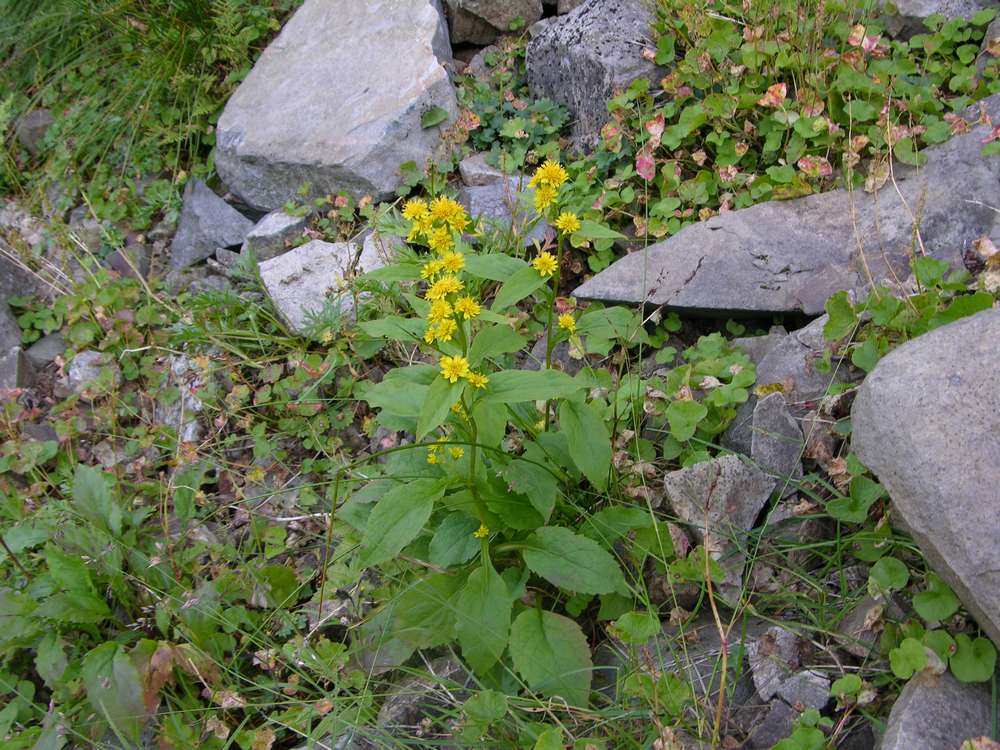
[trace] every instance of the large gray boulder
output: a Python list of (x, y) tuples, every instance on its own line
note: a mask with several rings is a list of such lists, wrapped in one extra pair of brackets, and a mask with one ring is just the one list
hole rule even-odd
[(373, 233), (365, 237), (362, 244), (351, 242), (331, 243), (320, 240), (314, 240), (258, 265), (262, 283), (283, 322), (294, 334), (307, 335), (320, 332), (315, 330), (319, 317), (330, 311), (350, 320), (354, 317), (357, 299), (351, 287), (351, 279), (377, 269), (389, 262), (398, 245), (397, 238), (379, 236)]
[(280, 207), (307, 182), (317, 196), (347, 190), (357, 196), (369, 194), (378, 199), (391, 195), (401, 181), (398, 166), (411, 160), (422, 168), (438, 143), (439, 127), (423, 129), (421, 116), (438, 106), (446, 111), (449, 121), (457, 114), (456, 94), (441, 60), (450, 59), (447, 27), (434, 0), (307, 0), (269, 46), (227, 104), (217, 126), (216, 168), (230, 189), (258, 208), (270, 210)]
[(495, 41), (500, 35), (509, 31), (512, 23), (519, 18), (528, 26), (540, 20), (543, 12), (541, 0), (446, 0), (450, 25), (452, 44), (467, 43), (487, 45)]
[(991, 735), (991, 700), (988, 686), (980, 684), (962, 684), (947, 672), (940, 675), (925, 672), (913, 677), (905, 686), (890, 713), (885, 732), (878, 750), (955, 750), (967, 739)]
[(937, 572), (944, 578), (995, 643), (1000, 644), (1000, 406), (1000, 388), (997, 383), (1000, 366), (1000, 308), (994, 308), (937, 329), (904, 344), (880, 361), (861, 386), (852, 409), (854, 453), (876, 474), (889, 493), (895, 509)]
[[(984, 157), (980, 152), (991, 127), (981, 124), (941, 145), (926, 150), (927, 163), (918, 170), (895, 165), (895, 184), (889, 182), (875, 194), (841, 189), (783, 202), (773, 201), (725, 213), (687, 227), (670, 238), (625, 257), (577, 288), (573, 295), (580, 299), (661, 305), (688, 313), (792, 313), (819, 314), (830, 295), (842, 289), (863, 293), (872, 277), (875, 281), (907, 279), (917, 228), (925, 251), (960, 268), (963, 251), (980, 237), (989, 236), (1000, 242), (999, 213), (992, 208), (1000, 183), (1000, 157)], [(994, 121), (1000, 121), (999, 93), (981, 102)]]
[(651, 3), (641, 0), (588, 0), (567, 14), (544, 24), (528, 45), (526, 55), (528, 86), (533, 97), (550, 99), (565, 105), (574, 119), (572, 134), (577, 145), (587, 147), (593, 144), (600, 129), (608, 119), (607, 104), (616, 88), (624, 88), (637, 78), (659, 79), (664, 72), (642, 57), (643, 48), (651, 43), (650, 27), (655, 18)]
[(177, 230), (171, 245), (169, 265), (171, 269), (179, 269), (213, 256), (217, 248), (239, 246), (253, 226), (252, 222), (229, 205), (200, 180), (191, 180), (185, 188), (183, 207)]
[(908, 39), (917, 34), (930, 33), (924, 22), (930, 15), (939, 14), (949, 18), (960, 18), (968, 20), (980, 10), (997, 7), (996, 0), (882, 0), (882, 19), (887, 31), (896, 38)]

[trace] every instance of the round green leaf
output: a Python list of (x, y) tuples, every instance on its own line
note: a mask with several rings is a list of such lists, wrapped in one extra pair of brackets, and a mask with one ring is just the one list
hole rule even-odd
[(887, 591), (900, 590), (906, 585), (909, 579), (909, 574), (905, 565), (898, 559), (891, 557), (884, 557), (874, 564), (870, 572), (870, 581), (874, 581), (882, 590)]
[(932, 574), (928, 575), (928, 589), (913, 596), (913, 607), (921, 617), (930, 622), (942, 621), (950, 617), (956, 612), (959, 606), (959, 600), (947, 585), (936, 575)]
[(666, 411), (666, 415), (671, 429), (672, 436), (679, 442), (684, 442), (691, 439), (695, 433), (699, 422), (707, 416), (709, 410), (703, 404), (690, 400), (680, 400), (671, 402)]
[(991, 641), (980, 636), (974, 640), (965, 634), (958, 634), (955, 639), (956, 645), (955, 652), (951, 657), (949, 664), (952, 672), (959, 681), (968, 683), (975, 682), (986, 682), (995, 672), (997, 655), (996, 650)]
[(561, 615), (537, 609), (530, 609), (521, 613), (513, 622), (510, 633), (510, 652), (514, 667), (532, 689), (546, 696), (560, 696), (571, 705), (584, 706), (588, 703), (593, 666), (587, 640), (580, 626), (572, 620)]

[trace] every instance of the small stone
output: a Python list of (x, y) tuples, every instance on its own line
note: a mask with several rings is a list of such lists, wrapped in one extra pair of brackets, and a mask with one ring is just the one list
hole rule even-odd
[(163, 393), (159, 393), (154, 409), (154, 419), (172, 430), (180, 442), (195, 443), (201, 439), (202, 431), (198, 418), (203, 409), (203, 403), (196, 393), (206, 385), (204, 374), (191, 358), (182, 354), (171, 354), (168, 360), (169, 373), (165, 382), (165, 388), (170, 397)]
[(529, 232), (524, 232), (526, 225), (536, 216), (531, 204), (533, 191), (527, 187), (528, 179), (522, 176), (514, 176), (501, 181), (477, 187), (465, 187), (460, 190), (457, 199), (467, 210), (473, 221), (482, 220), (487, 227), (492, 226), (504, 231), (514, 231), (523, 235), (523, 244), (527, 247), (533, 246), (534, 242), (544, 243), (547, 237), (554, 236), (554, 232), (544, 220), (538, 221)]
[(124, 278), (148, 278), (150, 267), (150, 251), (146, 246), (136, 243), (130, 243), (124, 248), (114, 250), (107, 258), (107, 264)]
[[(590, 364), (587, 358), (573, 358), (570, 353), (570, 346), (568, 341), (560, 341), (554, 346), (551, 356), (551, 364), (553, 368), (574, 376)], [(543, 334), (532, 347), (523, 365), (524, 370), (541, 370), (545, 365), (547, 342), (547, 332)]]
[(775, 486), (775, 481), (755, 467), (744, 462), (736, 455), (726, 455), (665, 474), (664, 480), (665, 499), (678, 517), (687, 524), (698, 541), (704, 544), (711, 557), (719, 562), (724, 572), (724, 578), (716, 587), (717, 592), (725, 603), (733, 604), (739, 600), (746, 556), (744, 547), (747, 532), (751, 529)]
[(66, 350), (66, 343), (59, 331), (44, 336), (27, 348), (25, 354), (31, 364), (36, 368), (42, 368), (54, 361), (58, 356), (62, 356)]
[(464, 701), (469, 687), (473, 685), (473, 679), (458, 661), (449, 657), (441, 657), (428, 664), (427, 674), (409, 677), (390, 690), (378, 714), (377, 725), (394, 736), (413, 738), (425, 722), (432, 725), (437, 721), (442, 721), (455, 709), (455, 704)]
[(937, 675), (925, 671), (911, 678), (892, 707), (879, 750), (956, 750), (964, 740), (990, 734), (992, 730), (991, 713), (992, 703), (988, 684), (963, 684), (947, 672)]
[(247, 234), (240, 252), (245, 255), (253, 253), (259, 263), (284, 253), (287, 243), (299, 237), (307, 226), (307, 217), (291, 215), (282, 210), (275, 210), (264, 216)]
[(542, 0), (446, 0), (450, 25), (451, 44), (469, 43), (484, 45), (492, 43), (502, 34), (511, 30), (512, 23), (518, 18), (524, 25), (530, 25), (538, 21), (542, 15)]
[(875, 647), (879, 634), (883, 628), (884, 618), (901, 619), (905, 613), (892, 601), (887, 601), (879, 597), (865, 596), (842, 619), (837, 628), (841, 648), (859, 658), (867, 658)]
[(460, 175), (464, 184), (469, 187), (479, 187), (488, 185), (504, 180), (504, 174), (498, 169), (487, 164), (484, 153), (476, 153), (460, 161), (459, 166)]
[(84, 400), (89, 400), (96, 395), (96, 388), (117, 387), (121, 382), (121, 373), (117, 365), (108, 354), (92, 350), (85, 350), (77, 354), (71, 361), (66, 369), (66, 385), (71, 393), (79, 396)]
[(767, 474), (777, 479), (782, 495), (787, 495), (795, 491), (802, 476), (801, 460), (804, 443), (801, 429), (787, 407), (784, 395), (780, 393), (772, 393), (758, 400), (753, 413), (750, 456), (756, 465)]
[(779, 687), (777, 692), (778, 696), (792, 706), (803, 710), (807, 708), (814, 708), (820, 711), (828, 704), (831, 696), (830, 689), (830, 680), (825, 676), (815, 671), (805, 670), (795, 674), (783, 682)]
[(561, 15), (568, 13), (582, 5), (585, 0), (558, 0), (557, 7), (557, 13)]
[(32, 154), (37, 156), (40, 152), (44, 138), (49, 128), (54, 123), (54, 118), (50, 110), (43, 108), (36, 108), (19, 117), (15, 124), (15, 132), (18, 142)]
[(214, 257), (220, 268), (227, 273), (236, 267), (240, 262), (243, 256), (237, 252), (223, 248), (217, 248)]
[(781, 627), (773, 626), (760, 637), (750, 642), (746, 648), (752, 676), (758, 694), (762, 700), (770, 700), (777, 693), (782, 685), (800, 665), (800, 650), (802, 642), (798, 635)]
[(183, 207), (177, 230), (170, 248), (170, 269), (179, 269), (210, 257), (214, 254), (217, 247), (229, 248), (241, 245), (253, 223), (229, 205), (200, 180), (192, 179), (185, 189)]
[(6, 352), (16, 347), (21, 347), (21, 329), (9, 307), (5, 298), (0, 298), (0, 353)]
[(0, 390), (30, 387), (34, 380), (34, 373), (24, 353), (20, 347), (14, 347), (0, 354)]
[(995, 7), (993, 0), (890, 0), (882, 0), (883, 12), (881, 18), (889, 34), (898, 39), (908, 39), (918, 34), (931, 33), (925, 25), (925, 20), (931, 15), (940, 14), (949, 19), (954, 18), (970, 19), (978, 11)]
[(776, 700), (771, 705), (767, 713), (750, 735), (748, 743), (751, 750), (768, 750), (792, 733), (794, 722), (800, 713), (781, 700)]

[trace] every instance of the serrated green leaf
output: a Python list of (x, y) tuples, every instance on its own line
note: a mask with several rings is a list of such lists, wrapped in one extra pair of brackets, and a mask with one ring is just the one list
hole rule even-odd
[(479, 521), (462, 512), (454, 512), (445, 517), (438, 526), (431, 541), (429, 549), (429, 560), (435, 565), (445, 568), (463, 563), (473, 558), (480, 548), (479, 542), (473, 535), (480, 525)]
[(537, 609), (530, 609), (521, 613), (512, 624), (510, 632), (510, 653), (515, 668), (531, 689), (549, 697), (559, 696), (572, 705), (585, 707), (588, 703), (593, 665), (586, 637), (577, 623), (561, 615)]
[(828, 341), (837, 341), (853, 333), (858, 323), (857, 315), (854, 308), (849, 299), (846, 291), (840, 291), (831, 296), (826, 303), (825, 308), (829, 318), (823, 328), (824, 338)]
[(393, 606), (393, 636), (417, 648), (430, 648), (448, 643), (455, 637), (456, 619), (453, 599), (464, 583), (463, 575), (447, 574), (430, 574), (421, 579), (403, 593)]
[(613, 557), (596, 542), (562, 527), (551, 526), (540, 528), (525, 541), (522, 555), (528, 568), (555, 585), (575, 593), (601, 594), (614, 592), (627, 593), (627, 588), (622, 571)]

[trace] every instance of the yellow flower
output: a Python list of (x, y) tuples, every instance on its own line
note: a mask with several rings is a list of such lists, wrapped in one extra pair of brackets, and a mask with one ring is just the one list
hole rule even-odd
[(453, 459), (458, 460), (464, 456), (464, 449), (461, 447), (450, 447), (449, 451)]
[(442, 299), (449, 294), (459, 292), (465, 287), (460, 280), (454, 276), (444, 276), (432, 285), (425, 295), (427, 299), (432, 301)]
[(553, 204), (557, 197), (557, 189), (548, 185), (541, 185), (535, 190), (534, 197), (534, 203), (536, 211), (541, 212)]
[(415, 221), (418, 219), (428, 216), (430, 212), (427, 203), (420, 199), (411, 199), (405, 203), (402, 213), (403, 217), (411, 221)]
[(428, 316), (429, 322), (439, 322), (448, 318), (452, 315), (453, 309), (450, 303), (446, 300), (442, 299), (438, 299), (431, 304)]
[(557, 263), (555, 258), (550, 252), (543, 252), (533, 260), (531, 264), (534, 269), (543, 277), (551, 276), (557, 269)]
[(461, 378), (467, 377), (470, 371), (468, 360), (460, 356), (446, 356), (441, 357), (440, 363), (442, 377), (452, 383), (456, 383)]
[(565, 169), (557, 162), (550, 160), (546, 160), (536, 171), (529, 184), (532, 188), (541, 185), (547, 185), (553, 188), (557, 188), (564, 183), (568, 179), (568, 175)]
[(422, 279), (428, 280), (435, 276), (443, 270), (443, 265), (441, 259), (434, 259), (429, 261), (422, 266), (420, 274)]
[(457, 329), (457, 323), (452, 319), (448, 318), (443, 320), (438, 323), (435, 335), (438, 340), (443, 341), (451, 341)]
[(454, 403), (450, 408), (452, 412), (458, 415), (464, 416), (464, 408), (460, 400)]
[(447, 196), (441, 196), (434, 199), (430, 206), (430, 212), (435, 220), (446, 221), (457, 213), (464, 213), (464, 209), (460, 203)]
[(442, 226), (433, 230), (428, 237), (428, 245), (432, 251), (444, 253), (452, 249), (454, 245), (454, 240), (450, 231), (446, 226)]
[(441, 264), (444, 270), (452, 274), (460, 272), (465, 267), (465, 259), (463, 254), (453, 251), (445, 254), (441, 259)]
[(479, 528), (473, 533), (474, 537), (480, 539), (484, 539), (489, 535), (490, 531), (488, 527), (483, 524), (481, 524)]
[(481, 306), (471, 297), (466, 296), (458, 299), (455, 303), (454, 308), (455, 312), (462, 314), (467, 319), (477, 316), (481, 310)]
[(577, 214), (570, 212), (562, 212), (555, 222), (556, 228), (565, 234), (571, 234), (577, 231), (581, 228), (581, 224)]
[(476, 388), (484, 388), (488, 383), (488, 377), (482, 374), (473, 372), (470, 371), (465, 377), (470, 384)]
[(558, 324), (560, 328), (567, 331), (572, 334), (576, 329), (576, 322), (574, 318), (571, 314), (561, 314), (558, 319)]
[(428, 448), (427, 459), (426, 459), (428, 464), (437, 464), (439, 459), (438, 460), (437, 451), (438, 445), (432, 445)]

